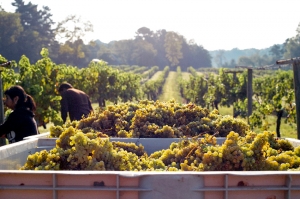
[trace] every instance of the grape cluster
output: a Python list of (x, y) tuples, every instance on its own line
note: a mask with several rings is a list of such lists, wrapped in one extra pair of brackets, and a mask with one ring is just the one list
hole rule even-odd
[(58, 137), (64, 128), (68, 128), (68, 126), (72, 126), (78, 129), (91, 128), (97, 131), (101, 132), (109, 137), (145, 138), (179, 138), (183, 136), (190, 137), (197, 136), (203, 134), (209, 134), (224, 137), (232, 130), (242, 136), (249, 130), (249, 126), (245, 121), (228, 116), (223, 116), (219, 114), (217, 110), (211, 111), (191, 103), (189, 104), (181, 104), (177, 103), (173, 100), (166, 102), (143, 100), (136, 103), (130, 102), (113, 105), (108, 106), (106, 109), (101, 109), (88, 117), (72, 123), (57, 127), (52, 127), (50, 130), (50, 137)]
[(43, 150), (34, 154), (29, 155), (26, 162), (21, 168), (23, 170), (101, 170), (134, 171), (247, 171), (270, 170), (300, 170), (300, 146), (294, 148), (289, 141), (282, 139), (275, 138), (273, 133), (267, 131), (259, 134), (252, 132), (247, 132), (244, 137), (232, 131), (228, 134), (225, 140), (221, 145), (217, 144), (217, 139), (214, 135), (206, 134), (193, 137), (188, 137), (184, 136), (177, 142), (172, 142), (168, 148), (160, 150), (148, 155), (141, 144), (139, 145), (117, 141), (112, 141), (107, 137), (100, 137), (104, 135), (90, 128), (85, 128), (85, 132), (70, 126), (64, 130), (56, 141), (56, 147), (48, 151)]
[(113, 141), (115, 142), (112, 142), (113, 147), (117, 150), (123, 150), (134, 153), (135, 154), (140, 157), (144, 155), (146, 155), (146, 151), (144, 150), (144, 146), (140, 144), (138, 146), (134, 143), (129, 143), (117, 141)]
[[(292, 150), (290, 141), (282, 139), (278, 139), (274, 137), (274, 133), (268, 132), (257, 134), (253, 132), (249, 132), (243, 137), (232, 131), (227, 135), (226, 139), (222, 145), (216, 144), (215, 137), (207, 134), (202, 139), (184, 139), (177, 143), (172, 143), (168, 149), (157, 151), (150, 155), (150, 157), (162, 160), (169, 170), (174, 171), (182, 170), (185, 171), (248, 171), (271, 170), (300, 170), (300, 146)], [(272, 148), (270, 143), (276, 148)]]
[(120, 171), (131, 170), (137, 171), (144, 170), (164, 170), (165, 166), (161, 160), (149, 159), (142, 145), (137, 146), (133, 143), (117, 142), (111, 142), (108, 137), (102, 138), (100, 133), (93, 130), (84, 133), (82, 130), (77, 129), (72, 126), (70, 126), (64, 130), (56, 141), (56, 147), (50, 150), (51, 151), (43, 150), (29, 155), (25, 164), (19, 169), (24, 170), (116, 170)]
[[(137, 103), (126, 103), (110, 106), (80, 120), (67, 123), (61, 126), (54, 126), (50, 128), (50, 137), (58, 137), (55, 148), (49, 151), (44, 150), (28, 156), (27, 163), (20, 169), (57, 170), (93, 170), (146, 171), (246, 171), (271, 170), (300, 170), (300, 147), (294, 147), (288, 140), (276, 138), (275, 133), (266, 131), (258, 134), (249, 130), (249, 126), (244, 121), (227, 116), (221, 116), (216, 109), (212, 111), (193, 104), (179, 104), (174, 101), (164, 102), (144, 100)], [(132, 143), (118, 142), (111, 142), (109, 137), (146, 138), (180, 138), (179, 142), (174, 142), (167, 148), (150, 154), (146, 153), (143, 146)], [(227, 137), (222, 145), (218, 145), (216, 137)]]

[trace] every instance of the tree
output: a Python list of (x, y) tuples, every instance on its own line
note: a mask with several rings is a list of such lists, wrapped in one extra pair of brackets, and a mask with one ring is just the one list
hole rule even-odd
[(272, 62), (274, 62), (274, 63), (278, 60), (282, 59), (283, 57), (284, 50), (282, 49), (281, 45), (276, 45), (276, 44), (272, 46), (269, 52), (269, 54), (270, 54), (272, 58)]
[(75, 41), (83, 38), (87, 32), (93, 32), (93, 26), (90, 21), (83, 22), (81, 19), (81, 17), (74, 15), (69, 15), (62, 21), (58, 23), (56, 28), (55, 31), (56, 36), (58, 40), (62, 42), (62, 43), (67, 41), (70, 42), (75, 42)]
[(226, 62), (224, 63), (222, 67), (225, 68), (235, 68), (236, 64), (237, 65), (234, 59), (231, 59), (230, 63)]
[[(211, 67), (211, 56), (208, 51), (201, 46), (199, 46), (192, 41), (190, 41), (188, 45), (189, 49), (190, 57), (190, 62), (189, 66), (193, 66), (195, 68), (207, 67)], [(183, 60), (189, 57), (184, 56)]]
[(77, 66), (80, 68), (82, 68), (85, 63), (86, 54), (85, 51), (85, 46), (82, 40), (80, 39), (74, 42), (66, 41), (65, 44), (61, 45), (60, 47), (58, 56), (56, 61), (59, 63), (66, 63)]
[(155, 64), (154, 59), (155, 55), (156, 57), (157, 52), (153, 47), (153, 45), (141, 39), (135, 39), (134, 42), (134, 49), (131, 56), (133, 62), (140, 66), (152, 66)]
[(252, 59), (253, 65), (254, 66), (258, 66), (258, 67), (266, 65), (269, 63), (269, 59), (268, 57), (264, 55), (265, 56), (260, 56), (258, 50), (256, 53), (250, 56), (251, 61)]
[(300, 51), (300, 22), (296, 30), (297, 33), (295, 37), (290, 38), (285, 41), (284, 46), (285, 51), (284, 54), (284, 58), (288, 59), (296, 57), (299, 57)]
[(122, 40), (114, 42), (112, 48), (113, 48), (113, 52), (117, 55), (117, 64), (121, 65), (123, 64), (128, 65), (132, 65), (131, 61), (131, 57), (134, 47), (134, 41), (132, 40)]
[(287, 39), (285, 43), (284, 44), (285, 49), (284, 58), (288, 59), (296, 57), (298, 57), (300, 53), (300, 46), (299, 41), (297, 37), (295, 37)]
[(215, 59), (216, 64), (217, 62), (217, 67), (222, 67), (223, 66), (223, 62), (227, 61), (226, 60), (225, 55), (224, 57), (225, 51), (226, 50), (218, 50), (218, 51), (214, 59)]
[(179, 60), (182, 59), (183, 56), (181, 50), (183, 41), (183, 37), (174, 32), (170, 31), (172, 32), (167, 32), (164, 45), (166, 53), (166, 56), (169, 61), (171, 66), (175, 66), (179, 64)]
[(17, 55), (20, 56), (26, 53), (26, 56), (30, 58), (33, 62), (38, 60), (40, 56), (39, 54), (42, 48), (44, 47), (48, 48), (52, 45), (54, 45), (55, 39), (54, 30), (53, 32), (52, 26), (54, 23), (51, 18), (52, 14), (51, 15), (49, 7), (45, 7), (41, 10), (37, 10), (37, 5), (35, 5), (30, 2), (26, 5), (23, 0), (16, 0), (11, 4), (16, 7), (16, 13), (20, 13), (21, 24), (22, 24), (24, 30), (20, 36), (18, 42)]
[(165, 45), (164, 47), (165, 42), (165, 38), (167, 33), (167, 31), (163, 29), (161, 30), (156, 31), (155, 33), (148, 28), (146, 27), (141, 27), (143, 28), (139, 28), (136, 33), (137, 34), (136, 39), (141, 39), (151, 44), (156, 51), (157, 52), (155, 57), (153, 57), (153, 62), (156, 64), (153, 64), (159, 66), (160, 69), (163, 70), (165, 66), (169, 64), (169, 61), (166, 56)]
[(97, 57), (102, 60), (106, 61), (108, 63), (113, 65), (117, 65), (117, 56), (116, 54), (112, 52), (112, 50), (106, 47), (102, 47), (98, 50), (97, 55)]
[(143, 27), (141, 28), (139, 28), (136, 33), (137, 34), (136, 38), (140, 38), (144, 40), (145, 40), (150, 37), (153, 37), (153, 33), (149, 28)]
[(88, 55), (90, 52), (87, 47), (84, 43), (82, 39), (87, 32), (93, 32), (93, 25), (89, 21), (83, 22), (79, 16), (74, 15), (70, 15), (65, 19), (58, 23), (55, 31), (56, 37), (60, 42), (62, 44), (59, 49), (59, 54), (56, 61), (60, 63), (67, 63), (79, 66), (80, 68), (88, 64), (89, 59)]
[(5, 11), (0, 11), (0, 19), (1, 17), (0, 24), (0, 54), (1, 54), (9, 60), (15, 60), (14, 57), (14, 53), (17, 49), (17, 41), (23, 30), (23, 28), (20, 22), (20, 14), (11, 13), (3, 12)]
[(251, 59), (252, 58), (250, 58), (246, 56), (241, 56), (238, 60), (238, 65), (241, 66), (255, 66), (255, 65)]
[(159, 66), (159, 67), (162, 71), (167, 64), (168, 66), (168, 60), (166, 57), (166, 53), (164, 45), (165, 41), (165, 39), (167, 32), (166, 30), (162, 29), (163, 30), (159, 30), (154, 33), (153, 41), (147, 41), (151, 43), (152, 43), (153, 47), (157, 50), (157, 54), (155, 58), (154, 59), (156, 64), (155, 65)]

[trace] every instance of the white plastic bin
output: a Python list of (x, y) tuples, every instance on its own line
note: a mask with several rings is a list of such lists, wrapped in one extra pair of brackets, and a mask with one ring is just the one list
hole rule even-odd
[[(0, 198), (37, 199), (70, 199), (80, 199), (84, 198), (95, 199), (187, 199), (300, 199), (300, 172), (284, 171), (248, 171), (226, 172), (222, 171), (216, 172), (147, 172), (115, 171), (30, 171), (16, 170), (24, 164), (29, 153), (33, 153), (42, 149), (52, 149), (55, 144), (55, 139), (51, 139), (44, 137), (30, 137), (23, 141), (5, 146), (0, 147)], [(109, 138), (113, 141), (120, 141), (140, 143), (144, 145), (146, 151), (149, 153), (168, 147), (170, 143), (179, 139), (157, 138), (131, 139), (116, 138)], [(294, 145), (298, 145), (299, 141), (294, 139), (290, 139)], [(223, 142), (220, 138), (218, 141)]]

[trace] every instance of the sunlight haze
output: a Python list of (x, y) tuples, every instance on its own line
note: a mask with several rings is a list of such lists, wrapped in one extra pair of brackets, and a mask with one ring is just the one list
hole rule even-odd
[[(244, 49), (253, 48), (260, 49), (267, 48), (275, 44), (280, 44), (284, 43), (286, 39), (296, 36), (296, 30), (300, 21), (300, 14), (299, 10), (300, 4), (300, 0), (194, 0), (88, 0), (84, 1), (78, 0), (51, 0), (30, 0), (34, 4), (38, 4), (40, 9), (44, 6), (48, 6), (51, 10), (53, 22), (58, 22), (63, 20), (69, 15), (74, 14), (82, 17), (83, 21), (90, 21), (93, 25), (94, 29), (94, 33), (88, 33), (84, 39), (86, 41), (98, 39), (105, 43), (115, 40), (133, 39), (138, 29), (142, 27), (146, 27), (155, 32), (162, 29), (169, 31), (173, 31), (185, 37), (186, 41), (193, 40), (198, 44), (202, 46), (209, 51), (222, 49), (227, 50), (234, 48)], [(11, 5), (14, 0), (0, 0), (0, 5), (7, 11), (14, 12), (16, 8)], [(26, 3), (30, 2), (25, 0)]]

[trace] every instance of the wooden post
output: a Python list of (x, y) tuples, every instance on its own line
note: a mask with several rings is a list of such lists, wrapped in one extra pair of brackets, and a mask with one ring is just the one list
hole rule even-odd
[(300, 87), (299, 89), (300, 81), (300, 66), (299, 61), (293, 63), (294, 79), (295, 94), (296, 108), (296, 114), (297, 132), (297, 138), (300, 139)]
[(0, 124), (3, 124), (4, 122), (4, 110), (3, 95), (3, 90), (2, 79), (1, 74), (2, 76), (2, 71), (0, 71), (0, 101), (1, 99), (0, 108)]
[(297, 138), (300, 139), (300, 86), (299, 88), (300, 82), (300, 58), (298, 57), (299, 58), (295, 58), (288, 60), (280, 60), (276, 62), (276, 63), (280, 65), (287, 64), (293, 64), (294, 84), (295, 95), (296, 111), (296, 115), (297, 133)]
[(248, 124), (250, 124), (249, 118), (252, 113), (252, 97), (253, 93), (252, 84), (253, 74), (252, 76), (253, 72), (253, 68), (251, 68), (247, 66), (235, 66), (238, 68), (246, 68), (247, 70), (247, 77), (248, 75), (247, 84), (247, 98), (248, 102), (247, 107), (247, 116)]
[(299, 89), (300, 81), (300, 65), (299, 61), (293, 63), (294, 79), (295, 94), (296, 110), (296, 114), (297, 132), (297, 138), (300, 139), (300, 87)]
[(248, 123), (250, 123), (249, 120), (249, 118), (252, 113), (252, 97), (253, 93), (252, 86), (252, 76), (253, 70), (249, 68), (248, 69), (248, 75), (247, 90), (247, 94), (248, 104), (247, 109)]

